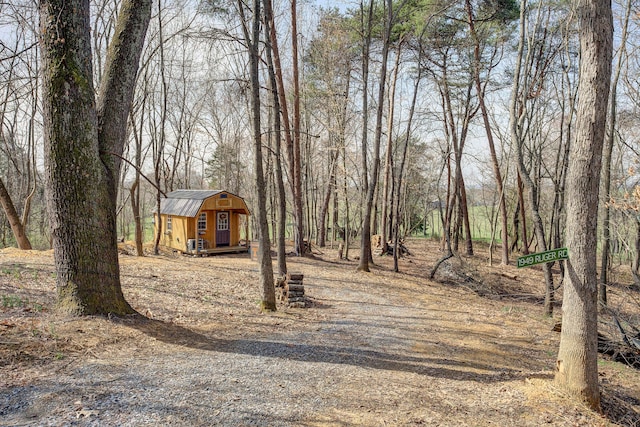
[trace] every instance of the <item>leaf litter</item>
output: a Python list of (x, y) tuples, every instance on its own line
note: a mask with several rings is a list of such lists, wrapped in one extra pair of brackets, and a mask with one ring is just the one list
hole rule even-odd
[(604, 416), (568, 399), (552, 384), (559, 334), (552, 330), (560, 315), (546, 319), (542, 314), (543, 279), (540, 270), (488, 265), (486, 248), (477, 248), (478, 256), (453, 258), (444, 263), (433, 282), (425, 278), (440, 255), (437, 242), (417, 239), (406, 242), (411, 254), (400, 259), (400, 273), (391, 272), (391, 257), (376, 257), (371, 273), (356, 273), (356, 260), (338, 260), (336, 250), (326, 248), (306, 258), (288, 258), (288, 270), (303, 272), (308, 309), (290, 308), (280, 303), (276, 313), (260, 313), (258, 265), (243, 254), (195, 258), (166, 253), (159, 256), (134, 257), (124, 246), (121, 251), (121, 279), (126, 298), (142, 316), (67, 318), (55, 313), (55, 274), (51, 252), (0, 250), (0, 358), (0, 425), (52, 425), (141, 426), (147, 425), (300, 426), (491, 426), (599, 426), (640, 424), (640, 374), (634, 369), (602, 358), (600, 368)]

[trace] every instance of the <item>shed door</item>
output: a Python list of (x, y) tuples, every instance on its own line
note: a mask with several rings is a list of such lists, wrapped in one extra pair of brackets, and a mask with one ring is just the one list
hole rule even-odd
[(216, 219), (216, 245), (217, 247), (230, 245), (230, 213), (225, 211), (221, 211), (217, 212)]

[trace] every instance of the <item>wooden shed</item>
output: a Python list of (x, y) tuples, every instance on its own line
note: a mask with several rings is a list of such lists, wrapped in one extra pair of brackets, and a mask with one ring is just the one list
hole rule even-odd
[[(240, 197), (226, 191), (218, 190), (177, 190), (168, 194), (166, 198), (161, 200), (160, 219), (162, 226), (160, 240), (161, 245), (189, 254), (202, 254), (240, 252), (248, 250), (248, 219), (249, 211), (244, 200)], [(154, 232), (158, 232), (158, 218), (156, 213)]]

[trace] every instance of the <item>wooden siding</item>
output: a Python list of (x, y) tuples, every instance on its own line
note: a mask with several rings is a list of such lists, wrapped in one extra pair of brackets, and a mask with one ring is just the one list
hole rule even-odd
[(186, 251), (187, 247), (187, 240), (185, 236), (188, 236), (188, 228), (189, 218), (172, 216), (172, 232), (167, 232), (166, 227), (167, 215), (161, 215), (162, 219), (162, 225), (163, 231), (159, 243), (163, 246), (182, 251)]
[(203, 210), (199, 212), (196, 218), (194, 218), (196, 228), (199, 221), (199, 218), (202, 213), (206, 213), (206, 228), (203, 232), (198, 230), (197, 238), (203, 239), (206, 243), (204, 249), (216, 247), (215, 240), (215, 212)]
[[(241, 214), (246, 216), (248, 221), (249, 212), (243, 199), (228, 192), (219, 191), (200, 201), (201, 205), (197, 212), (191, 212), (194, 216), (171, 215), (172, 219), (172, 231), (167, 233), (166, 228), (167, 214), (163, 213), (161, 217), (163, 230), (160, 240), (161, 245), (186, 253), (193, 253), (197, 251), (190, 251), (187, 245), (190, 239), (204, 239), (205, 244), (200, 253), (213, 253), (224, 252), (226, 247), (231, 251), (237, 251), (242, 248), (240, 244), (241, 236), (245, 231), (240, 229), (241, 225), (246, 230), (240, 218)], [(218, 247), (216, 242), (217, 212), (229, 212), (229, 246)], [(202, 212), (207, 214), (206, 230), (199, 236), (197, 228), (198, 219)], [(178, 190), (181, 197), (187, 194), (187, 190)], [(197, 195), (204, 196), (204, 191), (196, 191)]]
[[(203, 211), (207, 210), (218, 211), (227, 211), (240, 210), (244, 211), (248, 213), (247, 207), (243, 199), (226, 192), (222, 192), (205, 200), (200, 210)], [(226, 198), (224, 197), (226, 194)]]

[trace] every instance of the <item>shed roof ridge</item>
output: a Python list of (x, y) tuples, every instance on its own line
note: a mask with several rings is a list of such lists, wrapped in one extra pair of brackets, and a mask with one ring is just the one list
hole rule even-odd
[(188, 199), (203, 200), (207, 198), (223, 192), (223, 190), (214, 190), (198, 189), (194, 190), (188, 189), (179, 189), (171, 192), (167, 194), (167, 198), (180, 199)]
[(168, 193), (166, 198), (161, 199), (160, 208), (160, 214), (180, 216), (191, 217), (195, 217), (201, 209), (206, 200), (219, 195), (225, 193), (240, 200), (247, 215), (249, 211), (243, 198), (225, 190), (197, 190), (179, 189)]

